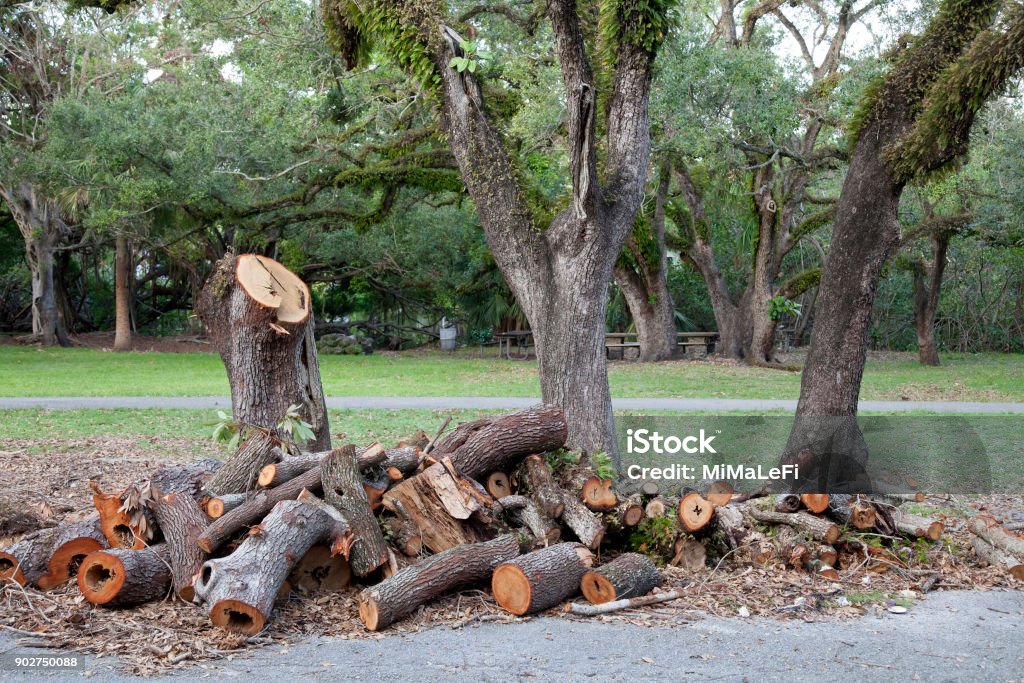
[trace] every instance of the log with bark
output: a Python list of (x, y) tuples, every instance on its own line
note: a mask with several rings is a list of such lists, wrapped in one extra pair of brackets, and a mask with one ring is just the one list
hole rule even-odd
[[(52, 588), (66, 580), (61, 578), (62, 574), (73, 569), (80, 560), (83, 552), (90, 552), (107, 547), (106, 539), (98, 528), (96, 518), (63, 523), (55, 527), (41, 529), (26, 536), (0, 552), (0, 580), (10, 580), (24, 586), (38, 586), (42, 580), (46, 589)], [(87, 550), (95, 544), (92, 550)]]
[(386, 542), (370, 506), (356, 459), (355, 446), (349, 445), (332, 452), (321, 464), (322, 487), (325, 501), (340, 512), (350, 526), (354, 539), (349, 560), (353, 572), (358, 576), (365, 576), (388, 561)]
[(389, 530), (392, 545), (405, 555), (409, 557), (415, 557), (419, 555), (422, 549), (422, 535), (412, 518), (411, 514), (405, 509), (404, 505), (398, 502), (395, 508), (395, 517), (382, 518), (381, 523), (383, 527)]
[(238, 507), (253, 496), (249, 493), (238, 493), (234, 494), (226, 494), (215, 497), (206, 498), (202, 506), (207, 515), (213, 519), (219, 518)]
[(644, 519), (645, 513), (644, 506), (640, 505), (640, 498), (630, 498), (620, 502), (612, 514), (610, 513), (617, 524), (623, 528), (631, 528), (636, 526)]
[(796, 494), (788, 493), (790, 494), (779, 494), (775, 496), (774, 503), (774, 509), (776, 512), (791, 513), (797, 512), (801, 506), (801, 498)]
[(511, 495), (498, 500), (492, 508), (492, 513), (499, 517), (503, 515), (516, 527), (525, 527), (533, 536), (540, 546), (546, 546), (558, 542), (561, 537), (561, 531), (558, 525), (535, 504), (532, 499), (519, 495)]
[(944, 522), (927, 518), (904, 511), (893, 507), (891, 514), (898, 531), (908, 536), (925, 538), (930, 541), (939, 541), (945, 528)]
[(830, 494), (828, 511), (833, 517), (847, 526), (863, 530), (874, 528), (876, 521), (876, 509), (868, 500), (856, 495), (844, 494)]
[(162, 531), (167, 547), (172, 576), (172, 584), (178, 597), (187, 602), (191, 602), (194, 597), (193, 583), (207, 557), (198, 544), (199, 538), (208, 525), (208, 520), (193, 497), (180, 492), (172, 492), (165, 495), (158, 494), (154, 502), (154, 513)]
[(751, 505), (746, 508), (756, 521), (772, 524), (784, 524), (806, 534), (815, 540), (828, 545), (835, 543), (840, 535), (839, 527), (828, 520), (805, 512), (789, 513), (781, 513), (771, 510), (767, 510), (755, 505)]
[(280, 443), (269, 431), (259, 428), (254, 428), (247, 431), (245, 440), (214, 476), (204, 487), (205, 493), (210, 496), (229, 494), (245, 493), (255, 488), (263, 467), (277, 461)]
[(560, 543), (521, 556), (497, 566), (492, 578), (492, 592), (498, 604), (504, 609), (519, 616), (547, 609), (578, 593), (583, 576), (593, 563), (593, 555), (586, 547), (575, 543)]
[[(323, 459), (330, 451), (310, 453), (302, 453), (296, 456), (292, 456), (280, 449), (276, 449), (277, 462), (271, 463), (262, 468), (257, 480), (258, 485), (264, 487), (278, 486), (318, 466)], [(364, 448), (358, 449), (356, 455), (360, 471), (367, 471), (381, 464), (387, 456), (387, 452), (379, 442), (375, 442)]]
[(600, 545), (606, 532), (606, 528), (600, 517), (592, 511), (576, 496), (566, 491), (561, 491), (564, 504), (561, 520), (571, 529), (579, 540), (589, 549), (596, 550)]
[(1024, 540), (1009, 532), (979, 517), (973, 517), (968, 524), (968, 529), (972, 535), (972, 545), (977, 556), (986, 563), (994, 567), (1003, 567), (1015, 580), (1024, 581)]
[(360, 597), (359, 615), (366, 628), (372, 631), (383, 629), (415, 610), (419, 605), (455, 589), (483, 581), (490, 577), (497, 566), (518, 556), (520, 552), (519, 541), (512, 535), (504, 535), (487, 542), (458, 546), (432, 556), (416, 564), (401, 570), (383, 582), (365, 590)]
[(258, 526), (254, 527), (244, 542), (229, 557), (207, 560), (194, 584), (196, 600), (205, 605), (213, 624), (226, 630), (252, 635), (259, 632), (269, 618), (276, 596), (294, 567), (312, 546), (339, 533), (334, 519), (318, 507), (296, 500), (286, 500), (277, 504)]
[(585, 598), (593, 604), (598, 604), (645, 595), (660, 584), (661, 578), (655, 565), (647, 556), (634, 553), (624, 553), (614, 560), (584, 574), (581, 583), (581, 590)]
[(539, 455), (531, 455), (524, 459), (520, 471), (520, 482), (525, 481), (529, 495), (539, 510), (552, 519), (557, 519), (562, 515), (565, 505), (563, 499), (563, 491), (555, 484), (545, 459)]
[(87, 519), (62, 525), (57, 529), (49, 549), (50, 557), (47, 563), (47, 572), (34, 583), (42, 590), (50, 590), (66, 583), (74, 578), (84, 558), (91, 553), (109, 547), (100, 525), (98, 517), (95, 515)]
[(170, 553), (166, 544), (137, 549), (117, 548), (93, 552), (84, 559), (78, 571), (77, 582), (82, 595), (91, 603), (111, 607), (129, 607), (160, 599), (167, 595), (171, 585)]
[(197, 298), (196, 311), (225, 365), (231, 389), (233, 418), (235, 422), (273, 430), (292, 405), (297, 405), (302, 418), (311, 424), (315, 437), (308, 445), (312, 450), (325, 450), (331, 447), (328, 421), (316, 350), (310, 292), (304, 282), (281, 264), (267, 257), (248, 254), (237, 256), (230, 253), (217, 263)]
[(568, 470), (562, 478), (565, 487), (572, 493), (577, 494), (582, 502), (590, 509), (597, 512), (605, 512), (615, 509), (618, 504), (618, 495), (614, 489), (612, 480), (602, 478), (591, 468), (589, 457), (585, 453), (580, 456), (579, 462)]

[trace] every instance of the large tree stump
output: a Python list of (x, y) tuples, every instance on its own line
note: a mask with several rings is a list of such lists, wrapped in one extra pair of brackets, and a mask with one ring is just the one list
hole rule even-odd
[(171, 586), (171, 571), (169, 567), (169, 550), (165, 544), (140, 549), (128, 549), (118, 548), (93, 552), (84, 559), (77, 575), (78, 586), (83, 596), (91, 603), (111, 607), (128, 607), (163, 598)]
[(154, 513), (163, 532), (166, 544), (169, 550), (169, 557), (172, 573), (172, 582), (176, 593), (183, 601), (190, 602), (194, 599), (193, 583), (207, 557), (198, 544), (198, 538), (208, 525), (207, 519), (194, 499), (190, 496), (180, 492), (157, 496), (154, 502)]
[(304, 282), (277, 261), (253, 254), (236, 256), (230, 253), (217, 263), (198, 297), (196, 311), (225, 365), (231, 389), (233, 418), (237, 422), (273, 430), (292, 404), (300, 406), (300, 415), (311, 424), (316, 438), (306, 446), (314, 450), (330, 449), (330, 436), (315, 344), (310, 292)]
[(372, 631), (383, 629), (415, 610), (419, 605), (455, 589), (485, 580), (490, 576), (497, 566), (518, 556), (520, 551), (519, 544), (513, 535), (505, 535), (488, 542), (459, 546), (437, 554), (398, 572), (383, 582), (365, 590), (361, 595), (359, 614), (365, 626)]
[(306, 503), (288, 500), (278, 503), (266, 518), (256, 527), (234, 553), (226, 557), (206, 561), (194, 585), (196, 598), (207, 607), (212, 623), (226, 630), (248, 634), (259, 633), (269, 617), (277, 594), (295, 566), (311, 547), (332, 533), (333, 521), (324, 511)]
[(439, 460), (447, 454), (462, 476), (478, 479), (496, 470), (500, 470), (527, 455), (555, 450), (564, 446), (568, 433), (568, 429), (562, 409), (553, 405), (539, 405), (521, 411), (493, 419), (477, 421), (474, 428), (461, 431), (462, 425), (434, 449), (432, 456)]
[(245, 440), (235, 452), (204, 487), (204, 492), (210, 496), (218, 496), (228, 494), (244, 493), (255, 488), (264, 465), (277, 461), (277, 448), (280, 442), (268, 432), (258, 428), (248, 430)]
[(105, 549), (109, 547), (100, 525), (98, 515), (88, 519), (63, 525), (57, 528), (49, 551), (51, 555), (47, 563), (47, 572), (36, 581), (36, 585), (43, 590), (49, 590), (64, 584), (76, 576), (79, 567), (86, 556), (95, 551)]
[(647, 556), (635, 553), (625, 553), (614, 560), (584, 574), (581, 584), (582, 593), (587, 600), (594, 604), (599, 604), (616, 600), (644, 596), (660, 584), (661, 578), (655, 565)]
[(322, 485), (325, 501), (337, 509), (347, 521), (355, 538), (349, 559), (353, 572), (358, 576), (365, 576), (388, 561), (386, 542), (371, 509), (357, 464), (354, 446), (349, 445), (334, 451), (321, 464)]
[(498, 566), (492, 578), (492, 591), (496, 600), (501, 607), (516, 615), (523, 615), (547, 609), (578, 593), (583, 576), (593, 563), (593, 555), (586, 547), (575, 543), (560, 543), (521, 556)]

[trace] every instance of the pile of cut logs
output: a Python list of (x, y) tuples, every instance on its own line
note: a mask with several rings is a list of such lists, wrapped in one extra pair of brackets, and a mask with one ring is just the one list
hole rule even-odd
[[(581, 593), (593, 604), (640, 598), (660, 584), (656, 562), (697, 570), (726, 555), (734, 562), (783, 565), (834, 580), (840, 568), (861, 563), (874, 546), (858, 543), (846, 530), (938, 540), (944, 523), (901, 511), (902, 496), (879, 498), (827, 494), (740, 496), (724, 481), (675, 497), (663, 495), (650, 483), (632, 497), (621, 497), (611, 481), (598, 476), (586, 455), (562, 451), (568, 428), (558, 407), (543, 405), (507, 415), (462, 424), (435, 442), (422, 433), (392, 448), (347, 446), (323, 453), (292, 453), (271, 431), (254, 428), (231, 458), (164, 468), (116, 493), (94, 489), (94, 509), (72, 521), (28, 535), (0, 553), (0, 578), (49, 590), (73, 580), (87, 600), (100, 606), (123, 607), (164, 599), (170, 594), (203, 606), (214, 626), (254, 634), (265, 627), (277, 598), (291, 591), (305, 594), (362, 584), (359, 614), (368, 630), (383, 629), (437, 596), (489, 580), (497, 603), (517, 616), (547, 609)], [(970, 523), (978, 556), (1024, 579), (1024, 541), (977, 518)]]

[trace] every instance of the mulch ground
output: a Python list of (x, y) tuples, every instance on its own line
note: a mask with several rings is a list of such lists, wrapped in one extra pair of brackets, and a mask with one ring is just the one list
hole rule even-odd
[[(152, 675), (198, 665), (215, 668), (217, 661), (238, 657), (257, 648), (281, 647), (314, 634), (342, 638), (375, 638), (427, 628), (459, 628), (482, 621), (513, 623), (523, 621), (500, 610), (486, 590), (470, 590), (434, 601), (381, 634), (366, 632), (357, 616), (358, 585), (333, 594), (280, 598), (267, 629), (249, 638), (214, 629), (202, 609), (170, 599), (133, 609), (111, 610), (86, 603), (74, 584), (45, 593), (5, 583), (0, 589), (0, 629), (14, 633), (18, 646), (63, 648), (98, 655), (125, 671), (138, 675)], [(1024, 502), (1020, 497), (994, 496), (972, 499), (942, 496), (925, 501), (947, 521), (947, 535), (936, 544), (876, 550), (840, 573), (840, 581), (830, 581), (779, 566), (736, 566), (727, 555), (697, 573), (666, 566), (662, 590), (685, 586), (684, 598), (647, 608), (628, 610), (593, 618), (651, 628), (680, 626), (708, 615), (820, 621), (858, 617), (878, 610), (912, 608), (924, 589), (1020, 589), (998, 571), (979, 566), (971, 551), (964, 520), (978, 511), (1016, 518), (1024, 513)], [(68, 511), (87, 509), (91, 503), (90, 480), (99, 482), (104, 490), (116, 490), (174, 460), (167, 457), (170, 445), (155, 439), (148, 446), (140, 446), (137, 439), (110, 437), (57, 442), (7, 441), (0, 451), (0, 491), (33, 491), (41, 510), (49, 509), (58, 520)], [(575, 619), (560, 607), (547, 611), (546, 615)], [(186, 443), (187, 459), (203, 445)], [(1, 548), (14, 539), (0, 539)]]

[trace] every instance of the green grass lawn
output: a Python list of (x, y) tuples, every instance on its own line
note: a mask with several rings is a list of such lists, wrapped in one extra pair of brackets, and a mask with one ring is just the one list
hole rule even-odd
[[(224, 368), (215, 353), (114, 353), (81, 348), (58, 349), (0, 346), (0, 395), (17, 397), (42, 396), (207, 396), (229, 394)], [(477, 357), (476, 350), (465, 350), (453, 355), (430, 352), (410, 352), (399, 355), (325, 356), (320, 359), (325, 393), (336, 396), (540, 396), (536, 362)], [(1024, 356), (1003, 354), (944, 354), (942, 367), (928, 368), (918, 365), (911, 354), (894, 355), (896, 359), (868, 361), (861, 398), (868, 399), (1024, 401)], [(800, 376), (796, 373), (708, 362), (673, 361), (653, 364), (614, 362), (608, 366), (612, 392), (615, 397), (678, 397), (794, 399), (798, 396)]]

